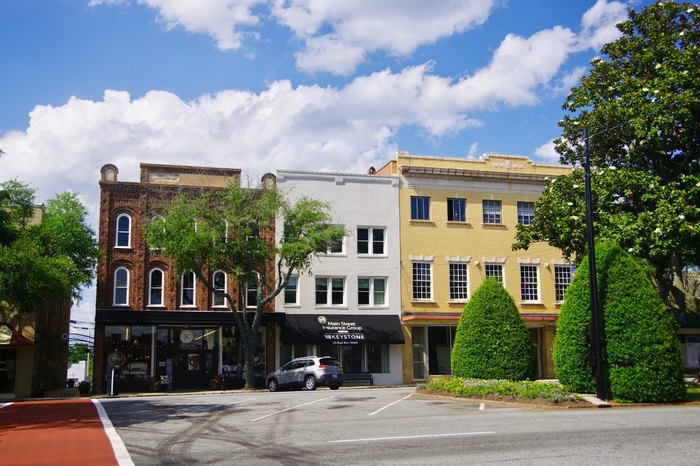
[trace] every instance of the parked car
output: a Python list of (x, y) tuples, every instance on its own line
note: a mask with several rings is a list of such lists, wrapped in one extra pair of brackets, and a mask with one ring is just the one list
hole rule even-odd
[(308, 390), (315, 390), (317, 386), (322, 385), (328, 386), (330, 389), (335, 390), (342, 386), (344, 382), (344, 377), (341, 364), (334, 358), (327, 356), (318, 357), (316, 356), (307, 356), (294, 359), (285, 364), (282, 368), (268, 375), (267, 380), (267, 387), (272, 392), (282, 389), (301, 388), (305, 388)]

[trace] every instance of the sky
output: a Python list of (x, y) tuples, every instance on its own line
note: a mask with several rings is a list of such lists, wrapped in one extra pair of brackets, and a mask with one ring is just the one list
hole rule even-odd
[[(77, 193), (89, 212), (88, 222), (97, 231), (100, 167), (110, 162), (118, 167), (120, 181), (139, 181), (139, 163), (159, 163), (240, 168), (245, 178), (257, 181), (265, 173), (280, 169), (365, 173), (370, 166), (380, 168), (400, 150), (422, 155), (476, 158), (488, 153), (525, 155), (541, 163), (558, 163), (551, 141), (561, 134), (557, 123), (563, 116), (562, 103), (604, 45), (620, 36), (615, 24), (627, 18), (627, 8), (640, 9), (654, 2), (639, 0), (169, 0), (1, 0), (0, 5), (0, 151), (0, 182), (16, 179), (35, 187), (40, 204), (65, 190)], [(80, 323), (93, 321), (95, 305), (94, 288), (89, 288), (71, 315)]]

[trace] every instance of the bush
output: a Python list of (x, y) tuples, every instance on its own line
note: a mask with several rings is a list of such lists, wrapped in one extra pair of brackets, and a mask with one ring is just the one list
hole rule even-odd
[(442, 377), (433, 379), (426, 384), (419, 386), (418, 391), (431, 391), (450, 394), (455, 396), (487, 399), (487, 397), (540, 399), (558, 403), (570, 401), (579, 401), (580, 398), (566, 391), (562, 385), (555, 383), (530, 381), (493, 380), (471, 379), (465, 379), (457, 377)]
[(536, 349), (512, 299), (500, 282), (494, 279), (487, 279), (477, 290), (466, 305), (460, 319), (454, 341), (451, 364), (453, 374), (458, 377), (468, 378), (522, 380), (530, 378), (534, 379), (536, 375)]
[[(603, 345), (604, 373), (610, 394), (615, 400), (625, 402), (672, 402), (684, 399), (685, 393), (680, 345), (670, 317), (644, 269), (639, 262), (614, 243), (603, 243), (596, 247), (599, 302)], [(593, 372), (588, 356), (588, 339), (590, 323), (590, 303), (588, 283), (588, 260), (584, 259), (575, 278), (568, 290), (558, 323), (554, 344), (554, 361), (556, 374), (562, 384), (569, 390), (583, 392), (593, 391), (595, 386)]]

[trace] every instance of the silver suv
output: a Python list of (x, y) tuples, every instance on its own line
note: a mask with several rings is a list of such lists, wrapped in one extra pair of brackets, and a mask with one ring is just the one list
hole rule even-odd
[(267, 380), (267, 386), (271, 393), (281, 389), (290, 388), (305, 388), (308, 390), (315, 390), (318, 385), (327, 385), (330, 389), (335, 390), (342, 386), (344, 381), (344, 377), (341, 364), (334, 358), (327, 356), (318, 357), (316, 356), (307, 356), (294, 359), (285, 364), (282, 368), (268, 375)]

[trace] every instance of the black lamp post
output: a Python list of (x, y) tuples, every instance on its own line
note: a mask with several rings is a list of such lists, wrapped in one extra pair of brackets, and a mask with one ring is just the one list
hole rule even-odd
[(595, 258), (595, 246), (593, 224), (592, 199), (590, 177), (590, 155), (589, 138), (587, 128), (584, 128), (585, 152), (585, 161), (584, 165), (585, 181), (585, 193), (587, 236), (588, 253), (589, 263), (589, 274), (592, 322), (591, 335), (591, 342), (594, 358), (594, 369), (596, 384), (596, 396), (601, 399), (606, 399), (606, 390), (603, 372), (602, 342), (600, 330), (600, 321), (598, 304), (597, 281)]

